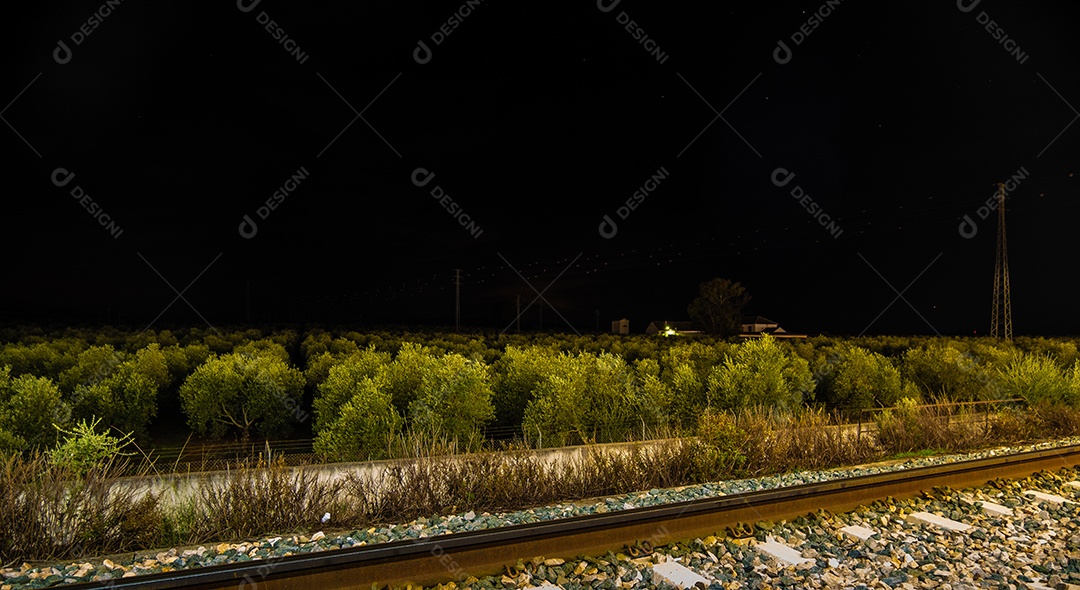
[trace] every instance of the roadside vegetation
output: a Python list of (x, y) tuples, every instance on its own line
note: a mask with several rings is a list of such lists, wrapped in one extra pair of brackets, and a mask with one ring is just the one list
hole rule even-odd
[[(174, 333), (68, 332), (49, 334), (5, 328), (0, 331), (0, 564), (20, 559), (64, 558), (321, 528), (347, 528), (451, 512), (506, 510), (651, 488), (837, 466), (919, 454), (926, 450), (965, 451), (997, 444), (1080, 435), (1080, 366), (1074, 341), (1022, 337), (1010, 342), (976, 339), (875, 337), (854, 339), (814, 338), (795, 340), (531, 335), (289, 332)], [(204, 440), (252, 440), (311, 435), (318, 459), (325, 462), (414, 457), (389, 463), (376, 475), (325, 481), (308, 469), (287, 467), (280, 458), (251, 458), (179, 502), (115, 483), (121, 475), (160, 475), (170, 468), (153, 462), (156, 432), (171, 423)], [(535, 452), (536, 448), (657, 438), (666, 440), (620, 453), (596, 446), (579, 459), (551, 464)]]

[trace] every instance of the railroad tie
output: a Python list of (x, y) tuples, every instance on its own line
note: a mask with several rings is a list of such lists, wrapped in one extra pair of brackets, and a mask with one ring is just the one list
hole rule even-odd
[(916, 524), (929, 524), (952, 531), (959, 532), (965, 531), (971, 528), (971, 525), (926, 512), (915, 512), (907, 516), (907, 521)]
[(1004, 516), (1014, 516), (1015, 512), (1013, 509), (1003, 505), (984, 500), (978, 500), (966, 497), (962, 497), (960, 502), (967, 505), (981, 507), (983, 511), (991, 515)]
[(1076, 502), (1067, 499), (1059, 495), (1051, 494), (1034, 490), (1026, 490), (1022, 493), (1026, 496), (1030, 496), (1041, 501), (1045, 501), (1057, 504), (1066, 504), (1064, 503), (1076, 504)]
[(767, 542), (756, 544), (756, 549), (788, 565), (796, 566), (808, 562), (813, 562), (813, 559), (805, 558), (795, 549), (787, 545), (777, 542), (771, 537), (767, 537)]
[(697, 587), (700, 583), (707, 587), (710, 585), (710, 581), (692, 570), (674, 561), (668, 561), (653, 565), (653, 576), (673, 586), (683, 589)]
[(851, 526), (846, 526), (840, 529), (841, 532), (847, 535), (863, 541), (870, 539), (874, 535), (878, 534), (877, 531), (864, 527), (856, 525), (849, 525)]

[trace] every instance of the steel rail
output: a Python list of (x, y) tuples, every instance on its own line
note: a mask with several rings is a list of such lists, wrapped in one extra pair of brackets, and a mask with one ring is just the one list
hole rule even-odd
[(63, 585), (65, 589), (104, 588), (161, 590), (174, 588), (227, 589), (336, 589), (413, 584), (432, 585), (498, 573), (524, 559), (540, 556), (573, 559), (582, 555), (600, 556), (641, 540), (648, 540), (655, 546), (706, 536), (740, 523), (791, 519), (823, 509), (841, 513), (889, 496), (899, 499), (914, 497), (940, 486), (958, 488), (982, 485), (992, 480), (1021, 478), (1045, 470), (1055, 470), (1080, 464), (1080, 445), (959, 462), (704, 499), (469, 532), (253, 561), (131, 577), (100, 582)]

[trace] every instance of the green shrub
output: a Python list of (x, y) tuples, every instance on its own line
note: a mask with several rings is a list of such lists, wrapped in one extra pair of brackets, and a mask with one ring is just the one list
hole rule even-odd
[(451, 353), (441, 357), (432, 371), (424, 375), (418, 392), (408, 407), (409, 426), (414, 431), (425, 432), (434, 436), (445, 436), (459, 441), (478, 436), (482, 426), (494, 417), (494, 409), (491, 402), (492, 395), (490, 374), (487, 366), (480, 362), (469, 360), (459, 354)]
[(1075, 365), (1067, 376), (1054, 359), (1048, 355), (1039, 356), (1024, 354), (998, 370), (997, 378), (1000, 385), (1002, 394), (1008, 398), (1022, 398), (1031, 406), (1046, 404), (1076, 407), (1080, 404), (1080, 389), (1075, 385), (1080, 383)]
[(67, 435), (57, 446), (49, 451), (48, 455), (50, 463), (71, 471), (82, 476), (95, 467), (99, 467), (110, 461), (123, 456), (131, 456), (121, 450), (133, 440), (130, 432), (118, 438), (105, 433), (97, 433), (100, 418), (88, 424), (84, 419), (68, 431), (57, 427), (62, 434)]
[(838, 351), (834, 352), (826, 359), (820, 359), (818, 369), (817, 399), (827, 404), (844, 408), (861, 409), (875, 406), (882, 407), (893, 406), (904, 392), (899, 371), (892, 364), (889, 359), (880, 354), (871, 352), (856, 346), (842, 346)]
[(697, 475), (702, 481), (713, 481), (739, 473), (743, 467), (747, 458), (742, 447), (747, 439), (747, 433), (737, 427), (735, 416), (730, 411), (708, 408), (701, 414), (697, 425), (698, 447), (695, 451), (693, 460)]
[[(372, 346), (365, 349), (356, 351), (341, 359), (335, 359), (331, 353), (321, 353), (320, 359), (329, 359), (334, 362), (326, 367), (326, 375), (319, 382), (313, 405), (315, 417), (314, 430), (316, 434), (334, 422), (340, 414), (340, 409), (353, 398), (361, 381), (375, 377), (385, 365), (390, 362), (390, 354), (377, 351)], [(309, 373), (309, 384), (312, 377)]]
[(914, 383), (923, 398), (931, 400), (968, 401), (991, 399), (999, 399), (1000, 394), (994, 372), (970, 353), (966, 354), (951, 345), (936, 342), (923, 348), (911, 348), (904, 354), (902, 370), (904, 378)]
[(386, 458), (392, 441), (400, 430), (403, 420), (393, 405), (390, 392), (379, 384), (380, 378), (363, 377), (350, 387), (351, 397), (337, 410), (335, 418), (321, 427), (315, 438), (314, 449), (320, 456), (333, 460), (361, 460)]
[(794, 412), (812, 395), (814, 383), (807, 361), (790, 353), (773, 338), (766, 336), (743, 343), (710, 374), (707, 386), (708, 405), (726, 409), (738, 409), (753, 406), (768, 406), (786, 413)]
[(0, 433), (0, 448), (5, 448), (8, 453), (15, 451), (38, 449), (43, 450), (51, 446), (58, 437), (54, 424), (66, 424), (70, 417), (70, 408), (62, 401), (59, 389), (50, 378), (23, 375), (12, 378), (8, 367), (2, 367), (0, 371)]
[(288, 431), (290, 422), (306, 420), (307, 414), (300, 409), (303, 381), (303, 375), (274, 355), (249, 356), (244, 354), (229, 354), (219, 357), (212, 357), (193, 372), (185, 381), (180, 390), (181, 402), (190, 427), (201, 434), (219, 438), (231, 430), (238, 430), (245, 441), (253, 431), (265, 437), (284, 436)]

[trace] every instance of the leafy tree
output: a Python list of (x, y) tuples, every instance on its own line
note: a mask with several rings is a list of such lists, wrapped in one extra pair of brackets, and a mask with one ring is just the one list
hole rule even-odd
[[(364, 380), (376, 377), (384, 366), (390, 362), (390, 354), (376, 351), (373, 346), (366, 349), (359, 350), (342, 361), (327, 368), (327, 376), (317, 387), (318, 394), (314, 401), (314, 412), (315, 416), (314, 431), (318, 433), (336, 421), (343, 406), (352, 400)], [(322, 357), (331, 353), (320, 353)]]
[(453, 353), (441, 357), (435, 370), (425, 375), (417, 396), (409, 404), (410, 427), (415, 431), (421, 431), (460, 440), (479, 433), (480, 427), (495, 417), (492, 402), (491, 378), (488, 367), (481, 362), (472, 361), (459, 354)]
[(82, 353), (75, 367), (65, 372), (62, 376), (66, 383), (73, 387), (71, 395), (74, 417), (83, 420), (93, 420), (97, 418), (104, 422), (106, 428), (113, 427), (125, 432), (130, 432), (137, 438), (145, 437), (151, 419), (157, 415), (159, 391), (171, 381), (167, 361), (158, 344), (154, 343), (130, 356), (118, 354), (111, 346), (93, 347)]
[(995, 372), (979, 362), (978, 358), (971, 354), (962, 352), (950, 344), (934, 342), (924, 347), (908, 349), (904, 354), (902, 367), (904, 377), (914, 383), (924, 398), (957, 401), (967, 401), (999, 398), (1001, 394)]
[(392, 401), (399, 414), (408, 416), (410, 404), (417, 396), (423, 385), (424, 377), (432, 373), (437, 369), (438, 361), (431, 349), (411, 342), (404, 342), (392, 361), (384, 369), (382, 385), (386, 387), (391, 396)]
[(691, 302), (687, 309), (692, 321), (708, 333), (726, 336), (737, 334), (740, 330), (740, 319), (744, 308), (751, 298), (740, 283), (720, 278), (715, 278), (700, 284), (698, 297)]
[(790, 353), (770, 336), (766, 335), (760, 338), (749, 340), (738, 346), (733, 355), (725, 359), (723, 363), (714, 369), (708, 380), (707, 395), (710, 406), (715, 405), (723, 409), (735, 409), (753, 406), (769, 406), (785, 412), (792, 412), (813, 394), (814, 382), (806, 360)]
[[(621, 357), (605, 353), (598, 355), (581, 353), (575, 356), (565, 355), (559, 357), (555, 371), (548, 374), (538, 386), (524, 413), (523, 430), (528, 437), (542, 439), (543, 446), (555, 446), (580, 441), (615, 440), (623, 437), (627, 429), (639, 427), (649, 404), (664, 400), (667, 394), (656, 383), (646, 383), (641, 379), (635, 380), (634, 372)], [(640, 367), (645, 376), (655, 372), (656, 367)], [(666, 416), (667, 408), (655, 409), (657, 414)]]
[(526, 407), (532, 399), (539, 384), (559, 368), (560, 354), (557, 350), (537, 346), (522, 348), (515, 346), (507, 346), (504, 355), (494, 363), (494, 373), (493, 398), (496, 415), (496, 423), (501, 427), (517, 427), (521, 425)]
[(229, 354), (211, 358), (192, 373), (180, 388), (181, 402), (191, 428), (204, 435), (220, 438), (233, 429), (239, 430), (244, 440), (248, 440), (253, 430), (265, 437), (282, 436), (287, 433), (290, 421), (306, 419), (306, 414), (300, 410), (303, 384), (303, 374), (274, 355)]
[[(313, 445), (316, 452), (325, 457), (338, 460), (359, 459), (380, 459), (386, 456), (390, 443), (401, 427), (403, 420), (393, 405), (389, 392), (378, 384), (376, 379), (362, 377), (352, 389), (352, 396), (337, 412), (332, 422), (328, 422), (318, 431)], [(336, 366), (331, 372), (346, 373), (348, 369)]]
[(887, 358), (880, 354), (871, 352), (857, 346), (843, 345), (826, 357), (819, 359), (816, 373), (818, 377), (817, 391), (819, 400), (832, 405), (848, 408), (890, 407), (899, 400), (903, 392), (903, 388), (899, 371)]
[(15, 451), (22, 450), (45, 449), (54, 444), (57, 434), (53, 424), (66, 424), (70, 417), (70, 409), (61, 399), (60, 391), (50, 378), (22, 375), (12, 378), (10, 374), (10, 367), (0, 368), (0, 450)]

